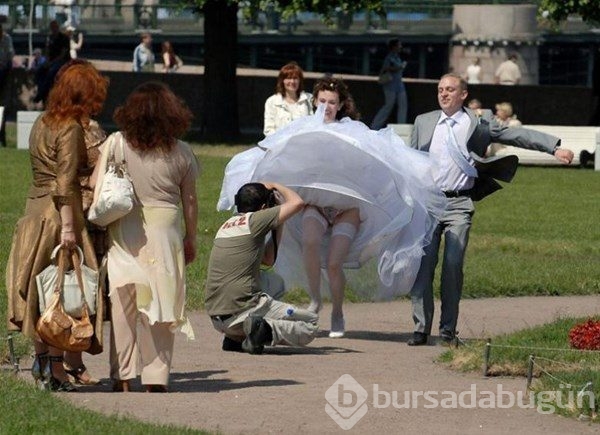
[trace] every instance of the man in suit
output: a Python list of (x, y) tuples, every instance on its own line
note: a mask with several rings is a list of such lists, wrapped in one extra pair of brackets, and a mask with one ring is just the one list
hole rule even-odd
[(438, 86), (438, 102), (441, 109), (420, 115), (416, 118), (411, 138), (411, 147), (428, 152), (435, 164), (434, 177), (437, 184), (446, 195), (448, 200), (446, 211), (435, 231), (430, 244), (426, 248), (419, 272), (411, 292), (415, 330), (407, 344), (411, 346), (426, 345), (431, 331), (434, 308), (433, 293), (433, 280), (442, 235), (445, 241), (443, 256), (441, 284), (441, 316), (439, 330), (442, 340), (449, 343), (455, 339), (459, 308), (463, 282), (463, 265), (474, 208), (473, 201), (481, 199), (501, 187), (493, 178), (509, 181), (516, 170), (517, 158), (513, 156), (507, 159), (481, 159), (490, 143), (496, 142), (553, 154), (560, 161), (567, 164), (571, 162), (573, 154), (570, 150), (560, 149), (560, 138), (523, 128), (503, 128), (494, 121), (491, 111), (485, 110), (478, 114), (463, 106), (468, 94), (466, 81), (456, 74), (445, 74), (440, 80)]

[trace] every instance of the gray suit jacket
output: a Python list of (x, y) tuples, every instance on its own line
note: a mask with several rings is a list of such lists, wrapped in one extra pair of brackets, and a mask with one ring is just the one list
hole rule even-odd
[[(478, 117), (471, 109), (464, 108), (470, 120), (470, 125), (467, 137), (467, 148), (476, 161), (475, 165), (479, 173), (471, 194), (472, 200), (479, 200), (501, 188), (500, 184), (495, 181), (493, 177), (508, 181), (504, 178), (495, 177), (494, 172), (516, 171), (518, 160), (514, 155), (508, 159), (504, 158), (483, 158), (489, 144), (495, 142), (527, 149), (536, 150), (552, 154), (556, 146), (560, 146), (560, 139), (554, 136), (524, 128), (516, 127), (501, 127), (493, 118), (491, 110), (484, 110), (482, 116)], [(441, 114), (441, 109), (417, 116), (415, 120), (411, 138), (411, 146), (422, 151), (429, 151), (434, 130)]]

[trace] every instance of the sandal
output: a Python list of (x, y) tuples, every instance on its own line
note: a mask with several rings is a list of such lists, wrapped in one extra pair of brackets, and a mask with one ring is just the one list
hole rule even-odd
[(43, 381), (45, 389), (50, 391), (65, 392), (76, 392), (77, 388), (68, 380), (62, 381), (56, 378), (53, 373), (52, 368), (52, 363), (63, 363), (63, 356), (48, 356), (47, 359), (48, 363), (44, 370), (44, 379)]
[(83, 363), (81, 366), (74, 368), (70, 367), (68, 364), (64, 363), (63, 365), (66, 373), (71, 376), (76, 384), (85, 385), (96, 385), (100, 384), (100, 380), (94, 378), (87, 374), (87, 378), (84, 378), (82, 375), (86, 373), (87, 369)]

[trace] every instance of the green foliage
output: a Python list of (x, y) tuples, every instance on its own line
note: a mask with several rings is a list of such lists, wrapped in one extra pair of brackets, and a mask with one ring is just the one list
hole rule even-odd
[(136, 421), (130, 418), (115, 416), (108, 418), (104, 415), (84, 409), (75, 409), (73, 405), (49, 392), (39, 390), (31, 384), (18, 379), (13, 375), (6, 372), (0, 372), (0, 382), (2, 386), (2, 394), (0, 398), (0, 422), (1, 432), (5, 434), (55, 434), (124, 433), (141, 435), (178, 434), (205, 434), (209, 433), (170, 425), (155, 425)]
[(190, 5), (194, 5), (201, 9), (207, 2), (216, 1), (221, 1), (231, 3), (236, 3), (246, 16), (253, 16), (256, 12), (271, 9), (281, 14), (284, 19), (298, 12), (312, 12), (320, 14), (324, 17), (326, 21), (330, 21), (334, 15), (339, 12), (344, 13), (352, 13), (360, 10), (364, 10), (378, 12), (383, 10), (384, 6), (384, 0), (276, 0), (190, 0), (181, 2)]
[(578, 15), (585, 21), (591, 23), (600, 23), (600, 5), (597, 0), (539, 0), (539, 11), (542, 17), (556, 24), (567, 19), (568, 16), (574, 14)]

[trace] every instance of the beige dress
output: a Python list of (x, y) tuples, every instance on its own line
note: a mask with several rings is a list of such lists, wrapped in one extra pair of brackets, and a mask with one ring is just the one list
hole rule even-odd
[[(92, 243), (85, 227), (82, 206), (80, 178), (88, 169), (87, 156), (83, 127), (74, 121), (68, 121), (57, 129), (50, 129), (40, 116), (33, 126), (29, 141), (33, 179), (27, 198), (24, 215), (17, 223), (14, 233), (6, 271), (6, 282), (8, 301), (8, 330), (21, 332), (30, 338), (37, 339), (35, 326), (39, 316), (38, 294), (35, 277), (50, 264), (50, 256), (54, 247), (60, 243), (61, 222), (58, 208), (59, 204), (72, 204), (74, 214), (74, 225), (78, 244), (83, 250), (85, 264), (97, 271), (97, 264)], [(94, 354), (102, 351), (102, 315), (95, 318), (95, 334), (92, 346), (87, 352)], [(103, 298), (98, 293), (97, 306), (98, 312), (103, 313)]]
[[(135, 283), (138, 310), (146, 315), (151, 325), (158, 322), (172, 324), (172, 330), (178, 327), (192, 339), (193, 331), (184, 313), (185, 301), (185, 263), (183, 249), (184, 228), (182, 217), (180, 189), (185, 185), (194, 186), (199, 170), (197, 161), (189, 145), (181, 141), (167, 154), (154, 150), (141, 153), (133, 149), (123, 140), (123, 150), (138, 202), (132, 212), (109, 226), (108, 274), (111, 296), (114, 289)], [(101, 164), (106, 166), (108, 144), (112, 141), (120, 142), (122, 135), (118, 132), (110, 136), (104, 146)], [(100, 173), (104, 172), (101, 166)]]

